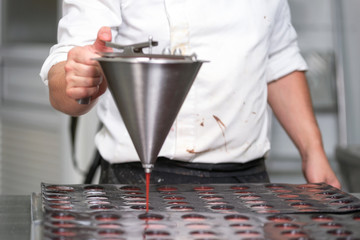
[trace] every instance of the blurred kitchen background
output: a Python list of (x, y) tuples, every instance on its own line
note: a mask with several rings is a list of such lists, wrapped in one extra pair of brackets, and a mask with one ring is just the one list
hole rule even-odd
[[(57, 24), (61, 10), (61, 1), (51, 0), (0, 0), (0, 194), (27, 194), (40, 191), (40, 183), (82, 183), (84, 178), (79, 171), (74, 170), (71, 153), (69, 130), (69, 117), (53, 110), (49, 104), (47, 87), (40, 81), (39, 72), (51, 46), (56, 42)], [(298, 33), (300, 47), (310, 67), (308, 77), (317, 119), (322, 131), (325, 148), (332, 165), (343, 183), (345, 190), (354, 191), (354, 182), (360, 173), (359, 147), (360, 143), (360, 96), (359, 92), (360, 88), (360, 28), (358, 12), (360, 1), (356, 0), (289, 0), (292, 12), (293, 24)], [(291, 183), (305, 183), (301, 170), (301, 162), (296, 149), (277, 121), (273, 119), (271, 132), (272, 150), (267, 163), (272, 182)], [(80, 169), (86, 172), (93, 158), (94, 152), (93, 138), (98, 125), (95, 110), (79, 119), (76, 142), (76, 157)], [(345, 169), (346, 165), (352, 170)]]

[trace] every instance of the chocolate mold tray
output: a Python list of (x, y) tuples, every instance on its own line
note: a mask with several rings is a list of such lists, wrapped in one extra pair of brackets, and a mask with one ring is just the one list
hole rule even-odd
[[(318, 212), (337, 213), (351, 212), (360, 210), (360, 200), (349, 194), (325, 184), (303, 184), (299, 185), (293, 184), (217, 184), (212, 185), (180, 185), (172, 186), (150, 185), (150, 211), (171, 212), (203, 212), (226, 213), (236, 212), (247, 213), (314, 213)], [(72, 212), (117, 211), (144, 211), (146, 202), (144, 186), (114, 185), (64, 185), (42, 184), (43, 207), (47, 210), (66, 210)]]

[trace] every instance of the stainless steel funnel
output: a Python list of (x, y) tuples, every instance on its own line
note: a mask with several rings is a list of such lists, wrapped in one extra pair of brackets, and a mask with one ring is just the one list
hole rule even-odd
[(115, 101), (144, 168), (146, 172), (150, 172), (153, 167), (164, 142), (175, 119), (203, 62), (197, 60), (192, 56), (159, 55), (149, 54), (143, 54), (142, 53), (132, 54), (104, 53), (105, 56), (97, 59), (100, 63), (107, 80), (109, 89)]

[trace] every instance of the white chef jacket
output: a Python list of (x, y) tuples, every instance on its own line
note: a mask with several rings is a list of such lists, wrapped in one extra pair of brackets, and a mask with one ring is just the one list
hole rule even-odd
[[(246, 162), (263, 156), (271, 149), (268, 137), (269, 117), (267, 110), (267, 83), (280, 78), (296, 70), (306, 70), (307, 66), (300, 54), (296, 39), (296, 33), (291, 25), (289, 8), (286, 0), (110, 0), (63, 0), (63, 17), (59, 23), (58, 34), (58, 44), (52, 47), (41, 71), (41, 77), (47, 84), (47, 75), (50, 67), (59, 62), (66, 60), (68, 51), (75, 46), (91, 44), (95, 41), (98, 30), (103, 26), (118, 27), (118, 33), (113, 32), (114, 41), (125, 45), (146, 41), (150, 34), (160, 45), (153, 49), (153, 53), (160, 53), (165, 47), (180, 48), (184, 54), (196, 53), (199, 59), (211, 61), (204, 63), (164, 143), (159, 155), (172, 159), (190, 162), (203, 163)], [(99, 117), (105, 127), (96, 135), (95, 142), (103, 158), (112, 163), (135, 161), (139, 159), (125, 126), (109, 91), (106, 91), (97, 104)]]

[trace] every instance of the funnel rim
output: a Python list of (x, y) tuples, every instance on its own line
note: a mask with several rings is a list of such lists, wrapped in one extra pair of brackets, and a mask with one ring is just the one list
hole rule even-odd
[(116, 62), (135, 63), (143, 63), (162, 64), (176, 64), (183, 63), (185, 64), (202, 63), (207, 61), (197, 60), (195, 61), (187, 59), (174, 59), (164, 58), (142, 57), (115, 57), (111, 58), (102, 57), (98, 58), (93, 59), (100, 62)]

